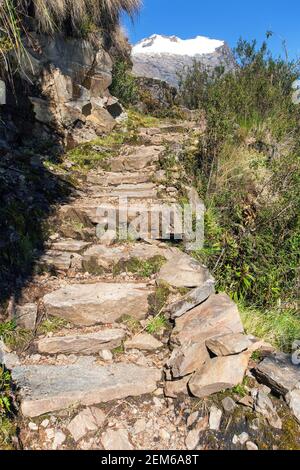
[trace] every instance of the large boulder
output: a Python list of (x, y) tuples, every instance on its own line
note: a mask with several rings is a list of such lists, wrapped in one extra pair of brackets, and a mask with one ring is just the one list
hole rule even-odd
[(236, 333), (243, 333), (244, 329), (241, 320), (237, 306), (225, 293), (211, 295), (204, 303), (191, 310), (176, 320), (175, 327), (172, 334), (171, 339), (172, 344), (180, 346), (185, 346), (188, 342), (195, 343), (200, 343), (205, 342), (211, 338), (221, 335)]
[(116, 99), (110, 96), (109, 87), (112, 82), (112, 60), (108, 52), (100, 45), (100, 41), (91, 41), (78, 38), (68, 38), (58, 33), (51, 36), (31, 32), (30, 39), (23, 39), (26, 52), (23, 57), (20, 72), (21, 79), (26, 82), (30, 81), (31, 87), (29, 95), (36, 121), (43, 125), (54, 128), (64, 137), (65, 143), (71, 146), (89, 140), (103, 133), (111, 131), (116, 124), (115, 118), (119, 117), (123, 111), (121, 106)]

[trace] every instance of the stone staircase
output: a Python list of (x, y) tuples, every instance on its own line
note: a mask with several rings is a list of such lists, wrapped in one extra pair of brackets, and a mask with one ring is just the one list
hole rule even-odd
[[(35, 336), (28, 349), (17, 355), (1, 344), (0, 359), (12, 372), (12, 378), (18, 389), (18, 396), (25, 429), (29, 419), (36, 418), (39, 424), (29, 422), (31, 433), (24, 432), (23, 441), (26, 448), (104, 448), (108, 449), (157, 448), (199, 449), (201, 432), (211, 425), (198, 416), (196, 432), (180, 420), (183, 410), (175, 412), (174, 399), (186, 407), (190, 396), (204, 398), (239, 385), (255, 366), (250, 356), (257, 350), (263, 357), (272, 353), (272, 348), (256, 338), (245, 335), (237, 307), (226, 294), (215, 294), (215, 281), (206, 268), (176, 246), (161, 240), (161, 232), (151, 237), (148, 230), (140, 230), (137, 239), (120, 239), (117, 231), (110, 230), (99, 238), (96, 231), (109, 223), (108, 207), (115, 208), (118, 220), (125, 220), (125, 230), (138, 215), (142, 214), (142, 224), (160, 210), (162, 205), (175, 203), (180, 194), (180, 174), (175, 175), (169, 187), (165, 173), (160, 166), (165, 152), (164, 143), (182, 145), (188, 134), (183, 125), (164, 125), (156, 129), (141, 129), (140, 134), (144, 139), (144, 145), (124, 146), (119, 155), (109, 160), (106, 171), (100, 168), (89, 172), (74, 199), (57, 210), (55, 233), (49, 238), (47, 250), (38, 261), (43, 270), (25, 291), (24, 300), (18, 308), (20, 322), (34, 323)], [(299, 371), (285, 356), (285, 372), (293, 378), (285, 388), (284, 396), (295, 392), (300, 383)], [(267, 374), (261, 364), (259, 371), (260, 381), (268, 384), (282, 382), (275, 359)], [(40, 333), (44, 319), (60, 326), (53, 331)], [(148, 429), (149, 438), (144, 442), (139, 435)], [(100, 431), (101, 438), (90, 437), (90, 431)], [(74, 441), (68, 445), (68, 432)], [(176, 233), (172, 223), (168, 231)], [(105, 407), (110, 403), (114, 406), (109, 411)], [(133, 428), (129, 426), (130, 419), (135, 421)], [(166, 320), (159, 326), (163, 314)], [(153, 426), (147, 427), (148, 420)]]

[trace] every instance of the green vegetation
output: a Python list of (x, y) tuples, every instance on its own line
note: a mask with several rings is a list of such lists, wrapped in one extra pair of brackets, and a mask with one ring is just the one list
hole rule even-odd
[(141, 325), (139, 321), (135, 318), (129, 315), (125, 315), (120, 319), (120, 323), (123, 323), (129, 330), (132, 334), (137, 334), (141, 329)]
[(158, 334), (162, 332), (167, 327), (168, 323), (168, 322), (164, 315), (162, 314), (160, 314), (149, 320), (148, 325), (147, 323), (146, 329), (147, 333), (152, 334)]
[(149, 295), (148, 299), (149, 309), (149, 314), (153, 316), (155, 316), (159, 315), (162, 311), (167, 302), (168, 298), (170, 294), (170, 287), (168, 284), (164, 283), (160, 283), (160, 285), (156, 287), (155, 291), (154, 293)]
[(54, 333), (69, 326), (70, 324), (65, 319), (58, 317), (49, 317), (43, 321), (38, 327), (38, 333), (41, 334)]
[(8, 321), (10, 322), (0, 323), (0, 339), (2, 339), (7, 346), (15, 350), (21, 350), (28, 346), (33, 337), (32, 331), (22, 328), (18, 327), (15, 321)]
[(260, 310), (240, 305), (240, 311), (244, 326), (247, 333), (256, 335), (258, 337), (263, 339), (278, 348), (286, 352), (291, 352), (291, 347), (294, 341), (300, 339), (300, 317), (298, 313), (291, 309), (282, 309)]
[[(252, 306), (261, 310), (247, 314), (248, 331), (261, 331), (260, 319), (265, 315), (264, 320), (276, 343), (286, 348), (289, 341), (299, 334), (299, 314), (294, 313), (297, 307), (299, 287), (300, 222), (300, 107), (292, 102), (292, 85), (300, 72), (296, 63), (273, 58), (265, 43), (258, 49), (255, 41), (251, 43), (240, 40), (235, 51), (239, 66), (234, 72), (225, 74), (220, 69), (209, 75), (199, 64), (195, 64), (181, 83), (182, 99), (186, 105), (197, 108), (201, 107), (205, 114), (206, 130), (199, 138), (197, 151), (182, 156), (182, 161), (205, 203), (207, 208), (205, 219), (205, 246), (193, 255), (207, 265), (216, 277), (218, 290), (227, 292), (234, 300), (243, 302), (246, 308)], [(279, 304), (283, 307), (280, 314), (274, 313)]]
[(16, 428), (11, 419), (13, 410), (13, 403), (11, 382), (11, 378), (10, 373), (0, 366), (0, 450), (9, 450), (13, 449), (12, 438), (16, 432)]
[(136, 104), (139, 96), (139, 92), (135, 77), (131, 74), (130, 65), (124, 60), (117, 60), (114, 65), (112, 74), (113, 78), (112, 84), (110, 88), (110, 91), (112, 95), (117, 97), (123, 105), (127, 107)]
[(138, 258), (134, 257), (128, 260), (121, 260), (114, 266), (113, 271), (113, 275), (115, 276), (123, 272), (128, 272), (136, 274), (138, 277), (147, 278), (151, 277), (152, 275), (157, 273), (165, 262), (167, 260), (162, 256), (157, 255), (147, 260), (142, 260)]

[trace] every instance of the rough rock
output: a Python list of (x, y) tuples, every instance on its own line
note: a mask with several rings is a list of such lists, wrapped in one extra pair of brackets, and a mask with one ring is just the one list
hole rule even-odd
[(69, 239), (64, 239), (66, 240), (61, 240), (56, 242), (51, 245), (51, 249), (55, 251), (59, 251), (63, 252), (64, 251), (68, 252), (79, 253), (90, 245), (91, 243), (79, 240)]
[(295, 389), (287, 394), (286, 399), (287, 403), (288, 403), (291, 410), (294, 415), (300, 424), (300, 389)]
[(199, 368), (209, 359), (209, 355), (204, 343), (200, 342), (201, 343), (189, 343), (185, 346), (178, 348), (174, 349), (168, 362), (167, 365), (171, 370), (173, 378), (183, 377), (192, 373)]
[(263, 415), (267, 420), (270, 425), (271, 426), (277, 429), (282, 429), (282, 422), (271, 400), (265, 393), (260, 390), (254, 390), (252, 395), (254, 400), (254, 407), (255, 411)]
[(0, 338), (0, 364), (5, 366), (9, 370), (19, 365), (20, 363), (19, 357), (18, 357), (16, 353), (10, 351), (10, 350)]
[(223, 413), (222, 412), (220, 409), (213, 405), (210, 410), (209, 421), (209, 426), (210, 430), (218, 431), (220, 428), (221, 421)]
[(98, 324), (112, 323), (124, 315), (129, 315), (139, 319), (144, 319), (148, 311), (148, 297), (152, 291), (144, 284), (139, 284), (129, 283), (125, 284), (115, 283), (97, 283), (95, 284), (87, 284), (69, 285), (49, 294), (44, 297), (44, 303), (47, 313), (51, 315), (62, 317), (78, 325), (84, 325), (86, 326)]
[(218, 336), (219, 337), (209, 339), (206, 343), (207, 348), (214, 354), (217, 356), (225, 356), (237, 354), (246, 350), (252, 343), (247, 337), (246, 335), (240, 334), (228, 334), (230, 335)]
[(115, 430), (109, 429), (102, 435), (101, 440), (103, 446), (105, 450), (117, 450), (124, 451), (133, 450), (133, 446), (130, 442), (128, 433), (126, 429), (121, 429)]
[(245, 445), (245, 444), (248, 440), (249, 439), (249, 435), (245, 432), (244, 432), (239, 435), (240, 436), (234, 435), (233, 440), (233, 444), (240, 444), (241, 446)]
[(189, 389), (194, 396), (202, 398), (229, 388), (232, 388), (242, 382), (248, 365), (249, 357), (247, 353), (241, 353), (243, 354), (233, 356), (219, 357), (209, 360), (193, 375), (188, 384)]
[(163, 343), (159, 341), (151, 335), (147, 333), (141, 333), (126, 341), (125, 341), (124, 345), (126, 349), (134, 349), (150, 351), (159, 349), (163, 347)]
[(21, 306), (17, 306), (16, 308), (15, 315), (15, 320), (18, 326), (30, 330), (34, 330), (36, 325), (38, 309), (36, 304), (32, 303), (28, 303), (26, 304)]
[(225, 397), (222, 401), (222, 405), (224, 409), (227, 413), (231, 413), (235, 410), (237, 406), (234, 400), (230, 397)]
[(177, 320), (172, 335), (171, 340), (172, 344), (184, 345), (190, 342), (204, 342), (211, 338), (222, 334), (243, 333), (243, 327), (236, 304), (224, 293), (212, 295), (202, 304), (188, 312)]
[(75, 417), (69, 424), (67, 428), (71, 434), (74, 440), (77, 442), (89, 432), (93, 431), (97, 431), (99, 427), (100, 427), (104, 424), (106, 417), (104, 412), (98, 408), (94, 407), (90, 407), (92, 408), (87, 408), (82, 411), (77, 415)]
[(39, 352), (45, 354), (83, 354), (87, 355), (100, 353), (99, 352), (104, 349), (114, 349), (120, 345), (125, 336), (125, 331), (122, 329), (110, 329), (106, 329), (98, 332), (88, 333), (79, 333), (75, 335), (67, 334), (63, 336), (54, 336), (48, 337), (38, 340), (37, 347)]
[(189, 432), (185, 440), (185, 443), (187, 450), (195, 450), (198, 445), (200, 438), (200, 432), (198, 429), (194, 429), (190, 431)]
[(165, 382), (164, 393), (166, 397), (175, 398), (182, 394), (187, 395), (188, 395), (188, 389), (187, 385), (189, 381), (190, 377), (190, 376), (174, 381), (169, 381)]
[(41, 266), (47, 265), (46, 266), (57, 268), (55, 269), (59, 270), (68, 270), (71, 266), (72, 254), (67, 252), (63, 252), (51, 250), (48, 250), (46, 253), (41, 256), (38, 262)]
[(112, 267), (121, 261), (127, 261), (133, 258), (141, 260), (148, 260), (157, 256), (167, 257), (171, 255), (171, 250), (160, 248), (154, 245), (144, 244), (133, 244), (131, 245), (124, 245), (108, 247), (101, 245), (94, 245), (86, 250), (83, 256), (83, 267), (88, 269), (89, 263), (91, 262), (97, 266), (106, 270)]
[(169, 315), (173, 319), (181, 317), (183, 315), (206, 300), (209, 296), (215, 292), (214, 285), (214, 280), (210, 279), (204, 283), (203, 286), (196, 288), (192, 290), (181, 299), (169, 305), (167, 310)]
[(116, 99), (110, 96), (108, 89), (112, 80), (112, 60), (108, 53), (93, 41), (83, 40), (79, 38), (69, 38), (67, 42), (64, 37), (57, 33), (50, 36), (30, 32), (30, 40), (25, 39), (26, 55), (22, 61), (20, 74), (26, 81), (30, 81), (35, 85), (34, 96), (29, 97), (36, 119), (39, 123), (59, 129), (64, 135), (66, 143), (71, 146), (89, 140), (106, 131), (110, 131), (116, 124), (116, 119), (122, 112), (122, 107), (118, 104)]
[(289, 392), (296, 388), (300, 388), (300, 373), (299, 366), (292, 364), (290, 355), (282, 353), (276, 353), (265, 358), (255, 369), (255, 374), (260, 381), (270, 387), (275, 392), (285, 396)]
[(214, 282), (207, 269), (198, 262), (186, 254), (182, 254), (179, 256), (175, 256), (163, 265), (157, 277), (158, 282), (162, 281), (179, 288), (184, 287), (188, 287), (190, 288), (203, 286), (210, 280)]
[(112, 172), (128, 171), (135, 170), (141, 170), (159, 161), (159, 155), (164, 151), (164, 147), (158, 146), (141, 146), (139, 147), (129, 147), (127, 152), (125, 151), (120, 157), (114, 158), (110, 161), (110, 168)]
[(248, 451), (255, 451), (259, 450), (257, 445), (251, 441), (247, 441), (249, 442), (246, 442), (246, 447)]
[(83, 363), (64, 366), (49, 366), (45, 365), (33, 366), (17, 366), (12, 371), (12, 378), (20, 390), (21, 410), (24, 416), (33, 417), (79, 404), (88, 406), (131, 396), (137, 396), (153, 392), (157, 387), (157, 383), (161, 378), (161, 370), (122, 363), (105, 366), (99, 366), (87, 361)]

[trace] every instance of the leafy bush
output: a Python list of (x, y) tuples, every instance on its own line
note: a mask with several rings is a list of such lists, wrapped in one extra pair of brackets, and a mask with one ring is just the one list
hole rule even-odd
[(110, 92), (119, 99), (121, 103), (125, 106), (135, 105), (139, 98), (139, 90), (135, 78), (130, 71), (130, 67), (126, 60), (117, 60), (114, 65), (112, 74), (113, 78), (112, 84), (110, 88)]
[(206, 204), (206, 239), (204, 248), (194, 255), (206, 262), (217, 278), (219, 290), (225, 290), (236, 300), (242, 300), (248, 305), (271, 308), (279, 304), (292, 308), (297, 307), (299, 289), (300, 205), (300, 107), (292, 103), (292, 86), (299, 73), (297, 64), (273, 58), (265, 43), (258, 49), (255, 41), (251, 43), (240, 40), (235, 51), (238, 67), (235, 71), (225, 74), (218, 70), (210, 75), (196, 63), (190, 70), (186, 79), (181, 82), (181, 95), (185, 104), (205, 110), (206, 130), (200, 138), (197, 152), (190, 156), (187, 152), (183, 160)]

